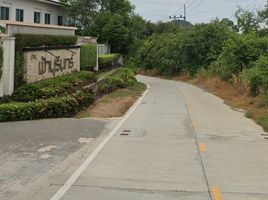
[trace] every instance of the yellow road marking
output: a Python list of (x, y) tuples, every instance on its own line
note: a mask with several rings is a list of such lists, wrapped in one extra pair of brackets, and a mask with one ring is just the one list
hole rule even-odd
[(215, 186), (216, 187), (212, 187), (212, 192), (214, 199), (215, 200), (223, 200), (222, 194), (219, 187)]
[(206, 151), (206, 145), (204, 143), (200, 143), (199, 145), (199, 149), (201, 153), (207, 152)]
[(194, 120), (192, 123), (192, 126), (195, 130), (197, 128), (197, 124)]

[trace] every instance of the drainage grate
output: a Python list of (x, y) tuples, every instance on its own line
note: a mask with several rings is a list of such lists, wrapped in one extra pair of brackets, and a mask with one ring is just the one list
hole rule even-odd
[(268, 136), (268, 134), (261, 134), (261, 136)]
[(266, 140), (268, 140), (268, 137), (263, 138)]
[(118, 135), (120, 136), (135, 137), (142, 137), (146, 135), (146, 131), (143, 129), (121, 129)]

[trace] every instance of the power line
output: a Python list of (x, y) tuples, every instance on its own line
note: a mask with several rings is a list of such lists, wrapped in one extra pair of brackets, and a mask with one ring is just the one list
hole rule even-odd
[(193, 7), (188, 11), (188, 14), (192, 12), (195, 8), (199, 7), (202, 3), (204, 3), (205, 0), (201, 0), (200, 2)]
[[(177, 15), (169, 16), (169, 19), (173, 19), (174, 20), (179, 19), (183, 19), (185, 22), (187, 18), (187, 9), (191, 9), (188, 12), (188, 13), (195, 9), (196, 8), (204, 2), (204, 0), (202, 0), (198, 3), (199, 0), (187, 0), (179, 9), (177, 13), (179, 14)], [(182, 8), (183, 10), (183, 15), (181, 12)]]

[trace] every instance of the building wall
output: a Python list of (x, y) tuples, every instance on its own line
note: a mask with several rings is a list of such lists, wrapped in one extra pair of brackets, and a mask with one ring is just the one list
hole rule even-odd
[(65, 25), (67, 21), (67, 16), (65, 12), (63, 7), (42, 2), (40, 2), (37, 0), (0, 0), (0, 6), (10, 7), (10, 19), (8, 20), (15, 21), (16, 19), (16, 9), (23, 9), (24, 11), (24, 22), (29, 23), (33, 23), (34, 21), (34, 12), (40, 12), (41, 14), (41, 24), (44, 24), (45, 20), (45, 13), (47, 13), (51, 14), (51, 24), (57, 25), (58, 23), (58, 16), (63, 16), (63, 20)]

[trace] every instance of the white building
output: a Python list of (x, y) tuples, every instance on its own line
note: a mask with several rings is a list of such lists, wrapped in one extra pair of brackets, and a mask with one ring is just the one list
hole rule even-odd
[(66, 15), (64, 11), (64, 8), (62, 4), (56, 1), (50, 0), (0, 0), (0, 7), (1, 5), (0, 14), (0, 20), (5, 20), (21, 22), (40, 24), (65, 25), (66, 23)]
[(67, 26), (67, 14), (62, 3), (54, 0), (0, 0), (0, 26), (6, 28), (6, 33), (12, 35), (19, 33), (43, 34), (64, 35), (74, 35), (76, 28)]

